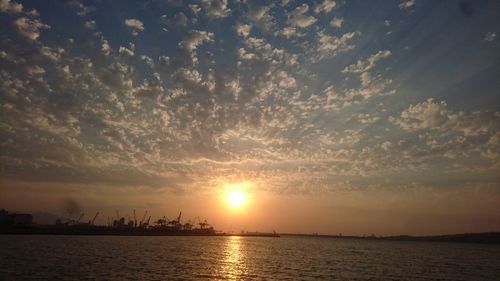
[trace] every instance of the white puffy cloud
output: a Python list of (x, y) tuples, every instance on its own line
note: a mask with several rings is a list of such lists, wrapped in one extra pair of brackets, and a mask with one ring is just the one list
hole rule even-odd
[(196, 48), (200, 45), (205, 42), (209, 42), (213, 41), (214, 34), (212, 32), (197, 30), (191, 30), (182, 40), (178, 45), (183, 49), (185, 49), (191, 52), (192, 51), (196, 50)]
[(2, 12), (14, 14), (21, 13), (23, 10), (23, 5), (19, 3), (9, 0), (0, 0), (0, 12)]
[(76, 15), (82, 16), (82, 17), (87, 15), (87, 14), (92, 12), (95, 11), (95, 7), (91, 6), (87, 6), (81, 3), (80, 1), (76, 0), (72, 0), (68, 2), (68, 5), (78, 14)]
[(317, 33), (317, 38), (318, 42), (317, 44), (316, 51), (318, 55), (317, 59), (326, 58), (324, 57), (334, 56), (341, 52), (344, 52), (352, 49), (356, 46), (354, 44), (350, 44), (350, 40), (357, 36), (361, 34), (358, 32), (350, 32), (342, 34), (340, 37), (333, 35), (329, 35), (324, 32), (325, 31), (321, 31)]
[(427, 129), (446, 130), (450, 125), (451, 120), (456, 120), (456, 115), (451, 114), (447, 109), (446, 101), (436, 102), (432, 99), (428, 99), (427, 101), (413, 105), (410, 105), (410, 107), (402, 112), (400, 117), (395, 121), (402, 129), (409, 130)]
[(266, 31), (269, 31), (274, 26), (273, 17), (269, 12), (272, 7), (272, 5), (256, 5), (255, 3), (251, 2), (248, 7), (248, 12), (245, 16), (251, 21), (258, 27)]
[(388, 57), (392, 55), (391, 51), (387, 50), (382, 50), (372, 55), (365, 60), (358, 60), (357, 63), (348, 66), (342, 70), (342, 72), (347, 73), (358, 73), (365, 72), (372, 69), (376, 64), (376, 62), (380, 60)]
[(179, 48), (188, 54), (192, 61), (192, 62), (197, 63), (198, 60), (195, 52), (199, 45), (205, 42), (212, 42), (215, 35), (211, 32), (198, 30), (191, 30), (183, 37), (182, 41), (178, 43)]
[(101, 45), (101, 51), (105, 56), (106, 54), (106, 56), (110, 54), (111, 50), (111, 48), (108, 41), (104, 39), (103, 38)]
[(26, 17), (23, 17), (16, 19), (13, 24), (15, 29), (18, 33), (26, 38), (31, 40), (35, 40), (39, 37), (41, 28), (42, 29), (46, 29), (50, 28), (50, 26), (46, 24), (45, 24), (38, 19), (31, 19)]
[(404, 0), (399, 4), (399, 8), (402, 9), (408, 9), (415, 5), (415, 1), (417, 0)]
[(119, 53), (119, 54), (127, 56), (134, 56), (134, 51), (126, 47), (120, 46), (118, 51)]
[(252, 28), (252, 25), (246, 24), (238, 24), (236, 27), (236, 31), (239, 36), (245, 37), (245, 38), (249, 36)]
[(35, 65), (36, 66), (31, 66), (27, 68), (27, 73), (31, 76), (44, 74), (45, 72), (45, 70), (39, 66)]
[(201, 11), (201, 7), (197, 4), (189, 4), (188, 6), (192, 12), (195, 16), (199, 16), (198, 15)]
[(342, 19), (344, 18), (337, 17), (333, 18), (330, 22), (330, 26), (334, 27), (335, 28), (341, 28), (342, 25), (344, 20)]
[(277, 34), (287, 38), (297, 37), (301, 37), (307, 35), (304, 33), (299, 31), (296, 27), (288, 26), (287, 26), (277, 32)]
[(496, 38), (496, 33), (494, 32), (487, 32), (485, 35), (484, 40), (488, 42), (491, 42), (495, 40)]
[(500, 132), (497, 131), (497, 132), (492, 135), (488, 140), (481, 148), (482, 152), (481, 151), (482, 155), (483, 156), (489, 159), (497, 159), (500, 163)]
[(365, 124), (371, 124), (380, 120), (381, 120), (381, 118), (380, 116), (376, 116), (369, 114), (360, 114), (357, 116), (360, 123)]
[(199, 83), (202, 81), (202, 77), (198, 70), (194, 69), (183, 68), (179, 68), (175, 73), (173, 73), (172, 77), (174, 81), (178, 81), (182, 84), (185, 80), (186, 81), (194, 83)]
[(147, 64), (150, 68), (154, 68), (154, 62), (152, 58), (146, 55), (142, 55), (138, 57)]
[(317, 20), (315, 17), (306, 15), (306, 14), (309, 10), (309, 6), (305, 3), (300, 6), (296, 7), (288, 16), (288, 22), (293, 26), (301, 28), (305, 28), (308, 27), (316, 22)]
[(188, 22), (188, 18), (186, 16), (183, 12), (179, 12), (170, 18), (166, 15), (162, 15), (161, 17), (162, 21), (171, 26), (187, 26)]
[(63, 55), (64, 49), (62, 48), (51, 48), (46, 46), (42, 46), (40, 50), (40, 53), (44, 56), (52, 60), (52, 61), (56, 61), (60, 60), (62, 53)]
[(206, 16), (211, 19), (223, 18), (229, 15), (231, 11), (228, 6), (228, 1), (226, 0), (202, 0), (201, 3), (202, 8), (204, 11)]
[(281, 70), (276, 74), (276, 78), (278, 81), (278, 85), (283, 88), (291, 88), (296, 87), (296, 82), (295, 78), (290, 75), (285, 71)]
[(336, 6), (336, 2), (332, 0), (324, 0), (321, 4), (317, 4), (315, 7), (314, 12), (318, 14), (319, 13), (328, 13), (332, 11), (335, 7)]
[(478, 136), (487, 134), (498, 129), (499, 116), (489, 114), (481, 112), (473, 112), (468, 114), (464, 112), (455, 112), (448, 109), (445, 101), (436, 102), (431, 98), (425, 101), (414, 105), (410, 105), (407, 109), (403, 110), (398, 118), (391, 117), (390, 120), (396, 124), (401, 128), (408, 131), (427, 130), (431, 130), (446, 133), (459, 133), (465, 136)]
[(256, 58), (256, 55), (252, 53), (247, 52), (244, 48), (239, 48), (238, 52), (239, 56), (242, 60), (251, 60)]
[(138, 35), (138, 31), (142, 31), (144, 30), (144, 26), (142, 22), (137, 19), (127, 19), (124, 21), (124, 25), (132, 29), (132, 35), (136, 36)]
[(96, 27), (96, 22), (93, 20), (89, 20), (84, 23), (84, 28), (91, 30), (94, 30)]

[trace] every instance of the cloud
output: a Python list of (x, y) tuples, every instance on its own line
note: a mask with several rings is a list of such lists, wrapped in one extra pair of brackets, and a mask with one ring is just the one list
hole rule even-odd
[(402, 9), (408, 9), (415, 5), (416, 0), (404, 0), (399, 4), (399, 8)]
[(101, 51), (105, 56), (106, 54), (106, 56), (110, 54), (111, 50), (111, 48), (108, 41), (104, 39), (102, 41), (101, 47)]
[(170, 26), (178, 26), (183, 27), (187, 26), (188, 22), (188, 18), (186, 16), (183, 12), (179, 12), (176, 14), (171, 18), (170, 18), (166, 15), (162, 15), (161, 18), (163, 22)]
[(485, 135), (494, 131), (497, 129), (499, 116), (489, 114), (481, 112), (466, 113), (462, 112), (455, 112), (448, 109), (445, 101), (436, 102), (431, 98), (423, 102), (411, 105), (401, 113), (398, 118), (391, 117), (390, 120), (404, 130), (408, 131), (429, 130), (445, 133), (449, 133), (456, 132), (468, 137)]
[(214, 33), (210, 32), (198, 30), (192, 30), (188, 32), (178, 44), (179, 48), (184, 52), (188, 54), (194, 64), (198, 62), (195, 52), (199, 45), (205, 42), (212, 42), (214, 37)]
[(141, 55), (139, 58), (147, 64), (150, 68), (154, 68), (155, 65), (153, 59), (150, 57), (145, 55)]
[(431, 129), (445, 130), (448, 126), (451, 119), (456, 119), (450, 116), (450, 112), (446, 108), (446, 101), (436, 102), (432, 99), (428, 99), (427, 101), (413, 105), (412, 105), (401, 113), (400, 119), (396, 120), (396, 122), (402, 129), (409, 130), (415, 130), (428, 128)]
[(316, 5), (314, 11), (316, 13), (328, 13), (332, 11), (335, 7), (336, 6), (336, 2), (332, 0), (324, 0), (323, 3), (319, 4)]
[(493, 42), (496, 38), (496, 33), (494, 32), (487, 32), (484, 38), (485, 41), (489, 42)]
[(341, 71), (344, 73), (359, 73), (368, 71), (375, 67), (376, 63), (380, 60), (388, 57), (392, 55), (391, 51), (387, 50), (383, 50), (376, 53), (365, 60), (358, 60), (356, 64), (353, 64), (348, 66)]
[(91, 30), (94, 30), (96, 27), (96, 22), (93, 20), (89, 20), (90, 21), (86, 21), (84, 24), (84, 28)]
[[(483, 110), (461, 112), (440, 101), (428, 100), (410, 105), (406, 103), (403, 91), (397, 95), (389, 71), (379, 71), (381, 59), (401, 55), (385, 49), (365, 56), (366, 46), (355, 52), (362, 32), (319, 27), (307, 4), (290, 7), (288, 13), (278, 3), (259, 7), (252, 1), (229, 3), (217, 11), (200, 2), (192, 10), (181, 8), (171, 11), (163, 22), (180, 28), (161, 33), (161, 44), (141, 40), (126, 44), (119, 35), (85, 31), (73, 39), (38, 36), (44, 25), (35, 15), (17, 15), (32, 21), (35, 28), (24, 28), (26, 38), (39, 41), (31, 45), (7, 32), (0, 44), (1, 116), (0, 167), (6, 178), (66, 183), (103, 184), (118, 188), (125, 186), (194, 191), (215, 188), (229, 179), (251, 181), (264, 190), (281, 194), (291, 194), (363, 189), (373, 183), (373, 188), (400, 187), (397, 183), (384, 181), (403, 177), (417, 182), (432, 170), (444, 171), (435, 178), (442, 180), (466, 170), (470, 179), (492, 174), (499, 165), (499, 114)], [(157, 34), (164, 24), (146, 29), (141, 21), (131, 19), (126, 27), (137, 33), (144, 30), (144, 35)], [(343, 17), (321, 17), (322, 24), (341, 29)], [(87, 19), (80, 21), (87, 28), (95, 29), (95, 21)], [(320, 13), (328, 12), (322, 1), (315, 9), (321, 6)], [(200, 17), (198, 22), (192, 21), (193, 13)], [(213, 9), (212, 19), (206, 12)], [(185, 29), (189, 24), (198, 28)]]
[(266, 31), (268, 31), (274, 26), (273, 17), (270, 13), (270, 9), (274, 6), (270, 5), (258, 5), (253, 2), (250, 2), (248, 6), (248, 11), (246, 15), (247, 18), (251, 21), (258, 27)]
[(128, 48), (120, 46), (118, 51), (120, 55), (130, 56), (134, 56), (134, 51)]
[(189, 4), (188, 6), (192, 12), (195, 16), (198, 16), (201, 11), (201, 7), (197, 4)]
[(342, 25), (344, 20), (343, 19), (343, 18), (336, 17), (334, 18), (330, 21), (330, 26), (334, 27), (335, 28), (341, 28)]
[(301, 32), (296, 28), (295, 27), (287, 26), (277, 32), (277, 34), (283, 36), (287, 38), (296, 37), (301, 37), (306, 35), (305, 33)]
[(249, 36), (252, 28), (252, 25), (246, 24), (238, 24), (236, 27), (236, 31), (239, 36), (245, 37), (245, 38)]
[(127, 19), (124, 21), (124, 25), (131, 28), (132, 30), (132, 35), (136, 36), (138, 35), (138, 31), (142, 31), (144, 30), (144, 26), (142, 22), (136, 19)]
[(40, 50), (40, 53), (44, 56), (55, 62), (60, 60), (63, 53), (64, 53), (64, 49), (62, 48), (51, 48), (46, 46), (42, 46)]
[(314, 17), (305, 15), (308, 11), (309, 10), (309, 6), (305, 3), (300, 6), (296, 7), (288, 16), (288, 23), (295, 27), (304, 28), (308, 27), (316, 22), (318, 20)]
[(186, 50), (190, 52), (194, 51), (200, 45), (204, 42), (208, 42), (213, 41), (214, 34), (211, 32), (204, 31), (198, 30), (190, 30), (187, 35), (183, 37), (182, 41), (178, 44), (181, 48)]
[(41, 28), (42, 29), (48, 29), (51, 27), (50, 26), (41, 22), (40, 20), (36, 19), (31, 19), (26, 17), (22, 17), (17, 19), (16, 19), (13, 24), (17, 32), (21, 35), (30, 40), (35, 40), (39, 37)]
[(334, 35), (329, 35), (324, 32), (326, 31), (319, 31), (317, 34), (317, 45), (316, 50), (317, 54), (317, 59), (320, 59), (337, 55), (339, 53), (347, 51), (355, 48), (355, 45), (349, 43), (352, 39), (360, 34), (360, 32), (351, 32), (345, 33), (338, 37)]
[(12, 0), (0, 0), (0, 12), (8, 13), (10, 14), (14, 14), (21, 13), (23, 10), (23, 5), (19, 3), (11, 1)]
[(202, 0), (201, 5), (204, 11), (206, 16), (211, 19), (223, 18), (229, 15), (231, 11), (232, 10), (228, 8), (228, 1), (226, 0)]
[(496, 159), (500, 164), (500, 132), (497, 132), (492, 135), (491, 136), (488, 140), (481, 148), (481, 153), (483, 157), (494, 160)]
[(87, 14), (92, 12), (95, 11), (95, 7), (93, 6), (87, 6), (81, 3), (80, 1), (76, 0), (70, 0), (67, 5), (71, 7), (77, 14), (77, 15), (82, 16), (82, 17), (87, 15)]
[[(358, 117), (358, 121), (363, 124), (371, 124), (376, 122), (382, 119), (381, 118), (381, 117), (368, 114), (359, 114)], [(386, 145), (383, 147), (387, 147), (387, 143)]]

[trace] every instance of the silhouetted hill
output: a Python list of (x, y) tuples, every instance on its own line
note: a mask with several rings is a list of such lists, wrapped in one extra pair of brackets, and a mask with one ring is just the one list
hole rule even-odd
[(386, 240), (420, 241), (441, 242), (450, 242), (473, 243), (481, 243), (496, 244), (500, 244), (500, 232), (488, 232), (484, 233), (468, 233), (447, 235), (427, 236), (396, 236), (386, 237), (380, 238)]
[(446, 235), (424, 236), (414, 236), (404, 235), (394, 236), (378, 237), (373, 235), (371, 236), (349, 236), (333, 235), (311, 234), (302, 234), (284, 233), (280, 233), (280, 235), (285, 236), (300, 236), (307, 237), (330, 238), (365, 239), (377, 240), (400, 241), (413, 241), (436, 242), (447, 242), (470, 243), (495, 244), (500, 244), (500, 232), (486, 232), (484, 233), (467, 233)]

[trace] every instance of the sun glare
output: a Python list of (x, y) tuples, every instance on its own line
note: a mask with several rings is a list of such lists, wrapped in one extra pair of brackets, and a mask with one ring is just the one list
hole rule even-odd
[(242, 209), (248, 202), (249, 198), (248, 189), (250, 185), (250, 183), (246, 182), (240, 182), (242, 183), (238, 183), (226, 184), (224, 187), (224, 195), (229, 206), (233, 208), (234, 209)]
[(228, 200), (231, 205), (232, 206), (238, 208), (242, 206), (245, 202), (246, 197), (244, 193), (242, 191), (236, 190), (235, 191), (231, 191), (228, 195)]

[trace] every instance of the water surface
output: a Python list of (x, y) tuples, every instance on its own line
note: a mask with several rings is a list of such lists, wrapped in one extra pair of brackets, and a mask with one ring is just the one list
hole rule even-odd
[(142, 237), (108, 236), (18, 236), (0, 235), (0, 280), (498, 280), (500, 273), (500, 245), (490, 245), (449, 243), (381, 241), (350, 239), (332, 239), (308, 237), (286, 237), (274, 238), (252, 237)]

